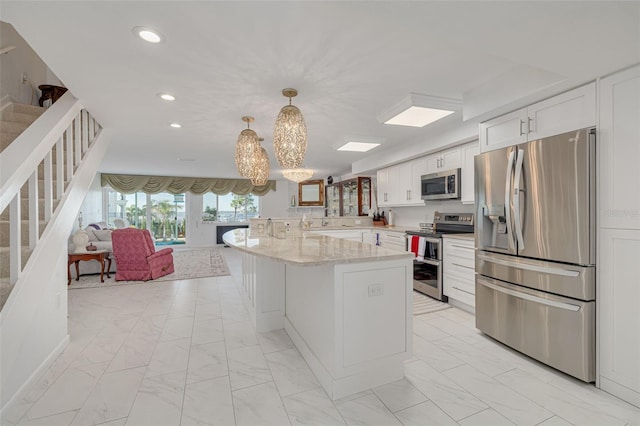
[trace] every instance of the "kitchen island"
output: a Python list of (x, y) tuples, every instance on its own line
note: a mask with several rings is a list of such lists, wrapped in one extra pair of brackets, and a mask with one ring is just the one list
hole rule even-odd
[(310, 233), (280, 239), (255, 232), (250, 229), (237, 229), (224, 234), (223, 239), (226, 244), (243, 252), (242, 283), (243, 295), (257, 332), (261, 332), (284, 328), (330, 397), (336, 399), (400, 379), (404, 376), (404, 361), (410, 358), (412, 350), (412, 254), (388, 250), (369, 244)]

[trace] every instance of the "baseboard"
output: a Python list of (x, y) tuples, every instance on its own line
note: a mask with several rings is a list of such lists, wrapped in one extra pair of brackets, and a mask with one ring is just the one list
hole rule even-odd
[(605, 377), (600, 376), (600, 389), (635, 406), (636, 407), (640, 408), (640, 392), (619, 384)]
[(4, 411), (15, 402), (24, 396), (23, 394), (36, 382), (49, 368), (70, 342), (70, 336), (67, 334), (50, 354), (22, 385), (6, 404), (0, 409), (0, 419), (4, 418)]
[(0, 113), (5, 108), (12, 104), (17, 103), (13, 97), (7, 94), (7, 95), (2, 96), (0, 99)]

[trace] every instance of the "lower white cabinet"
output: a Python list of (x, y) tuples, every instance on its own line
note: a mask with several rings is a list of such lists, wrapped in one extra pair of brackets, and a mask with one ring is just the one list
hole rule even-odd
[(375, 230), (375, 229), (371, 231), (374, 235), (374, 244), (378, 241), (380, 246), (386, 249), (394, 250), (403, 252), (407, 251), (405, 232), (386, 230)]
[(639, 407), (640, 407), (640, 263), (640, 230), (610, 229), (599, 229), (599, 251), (596, 305), (597, 309), (599, 344), (599, 387)]
[(455, 235), (445, 235), (443, 239), (443, 292), (453, 304), (469, 311), (474, 311), (475, 307), (475, 243), (473, 238), (463, 237), (459, 237)]

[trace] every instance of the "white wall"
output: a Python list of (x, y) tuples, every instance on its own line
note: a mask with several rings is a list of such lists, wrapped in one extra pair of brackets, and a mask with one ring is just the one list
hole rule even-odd
[(291, 201), (291, 196), (295, 195), (297, 200), (297, 184), (294, 183), (287, 180), (278, 180), (276, 184), (276, 191), (271, 191), (260, 198), (260, 216), (263, 218), (269, 218), (288, 217), (290, 213), (289, 209)]
[[(84, 200), (80, 210), (83, 215), (83, 227), (85, 227), (89, 224), (104, 221), (106, 221), (105, 214), (102, 207), (103, 199), (103, 195), (99, 173), (96, 173), (93, 179), (89, 190)], [(73, 229), (75, 230), (78, 225), (77, 216)]]
[[(17, 48), (0, 56), (0, 68), (2, 72), (0, 76), (0, 98), (11, 96), (15, 102), (26, 104), (37, 105), (41, 93), (37, 87), (42, 84), (62, 85), (59, 80), (9, 23), (0, 22), (0, 33), (1, 47), (15, 46)], [(27, 74), (28, 81), (23, 85), (22, 78), (23, 73)]]

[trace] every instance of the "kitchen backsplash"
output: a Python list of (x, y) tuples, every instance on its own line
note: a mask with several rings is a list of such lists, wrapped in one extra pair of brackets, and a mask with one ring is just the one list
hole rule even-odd
[[(475, 206), (472, 204), (463, 204), (458, 200), (449, 200), (440, 202), (428, 201), (424, 207), (420, 206), (402, 207), (391, 207), (394, 219), (394, 225), (411, 227), (423, 222), (431, 223), (433, 220), (434, 212), (438, 211), (445, 213), (475, 213)], [(387, 216), (389, 208), (382, 208)]]

